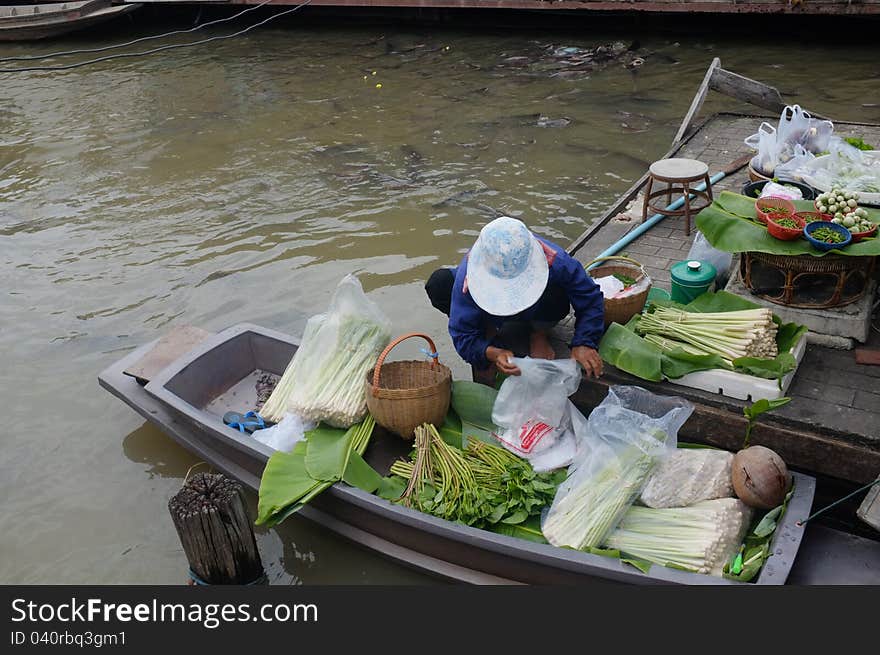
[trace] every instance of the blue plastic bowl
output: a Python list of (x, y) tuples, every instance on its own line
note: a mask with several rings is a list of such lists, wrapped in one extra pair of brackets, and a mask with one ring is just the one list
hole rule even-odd
[[(827, 251), (842, 248), (850, 244), (852, 240), (852, 236), (849, 230), (842, 226), (831, 222), (823, 221), (815, 221), (805, 225), (803, 232), (806, 239), (818, 250)], [(827, 243), (813, 238), (811, 233), (822, 227), (827, 227), (840, 234), (845, 238), (841, 243)]]

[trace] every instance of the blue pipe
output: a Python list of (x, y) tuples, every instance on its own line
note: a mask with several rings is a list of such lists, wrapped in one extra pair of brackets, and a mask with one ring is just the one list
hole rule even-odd
[[(595, 258), (598, 259), (614, 255), (665, 218), (663, 214), (656, 213), (638, 227), (632, 230), (606, 249)], [(667, 211), (672, 211), (681, 207), (684, 203), (684, 196), (667, 206)], [(725, 172), (720, 172), (709, 178), (712, 185), (715, 184), (726, 176)], [(707, 183), (703, 182), (694, 189), (697, 191), (704, 191)], [(590, 265), (587, 270), (599, 265), (601, 262)]]

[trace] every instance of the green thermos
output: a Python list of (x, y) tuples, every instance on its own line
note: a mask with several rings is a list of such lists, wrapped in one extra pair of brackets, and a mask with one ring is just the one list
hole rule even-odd
[(700, 295), (706, 292), (713, 286), (716, 275), (716, 268), (709, 262), (694, 260), (677, 262), (671, 268), (671, 300), (679, 303), (686, 304), (690, 302)]

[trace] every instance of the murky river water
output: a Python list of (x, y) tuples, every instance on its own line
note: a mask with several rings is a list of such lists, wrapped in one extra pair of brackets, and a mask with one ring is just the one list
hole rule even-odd
[[(567, 244), (666, 149), (713, 55), (733, 70), (776, 84), (819, 112), (849, 120), (880, 121), (876, 56), (868, 44), (819, 52), (815, 46), (746, 44), (733, 39), (677, 43), (675, 37), (641, 37), (643, 64), (632, 72), (617, 62), (583, 75), (576, 52), (625, 35), (510, 31), (502, 35), (411, 28), (304, 29), (262, 29), (239, 39), (57, 73), (0, 74), (0, 328), (2, 423), (0, 430), (0, 583), (178, 583), (184, 578), (185, 560), (165, 506), (196, 459), (97, 386), (96, 373), (126, 352), (177, 324), (189, 323), (215, 330), (246, 320), (297, 334), (305, 316), (323, 310), (336, 281), (352, 270), (394, 322), (395, 332), (426, 331), (437, 338), (443, 354), (452, 354), (443, 318), (430, 307), (422, 291), (423, 280), (439, 265), (456, 263), (486, 221), (501, 212), (523, 217), (539, 234)], [(273, 581), (280, 583), (390, 583), (428, 580), (294, 517), (278, 529), (260, 533), (260, 545)], [(106, 33), (54, 43), (49, 50), (110, 44), (118, 38)], [(0, 56), (46, 52), (41, 46), (3, 45)], [(815, 101), (808, 94), (817, 76), (823, 81)], [(457, 376), (466, 368), (451, 358)], [(768, 52), (784, 63), (768, 64)]]

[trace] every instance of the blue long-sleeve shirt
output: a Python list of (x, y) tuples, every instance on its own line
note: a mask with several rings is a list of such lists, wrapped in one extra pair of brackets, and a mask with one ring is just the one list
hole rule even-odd
[[(565, 289), (576, 318), (571, 345), (597, 348), (604, 330), (604, 300), (601, 290), (585, 271), (584, 266), (559, 246), (538, 237), (545, 246), (549, 267), (548, 285), (555, 285)], [(485, 355), (486, 349), (491, 345), (502, 347), (486, 336), (488, 325), (500, 329), (505, 321), (541, 321), (539, 302), (514, 317), (500, 317), (489, 314), (477, 305), (466, 288), (467, 264), (467, 254), (455, 271), (450, 313), (449, 332), (456, 350), (464, 360), (480, 370), (490, 365)]]

